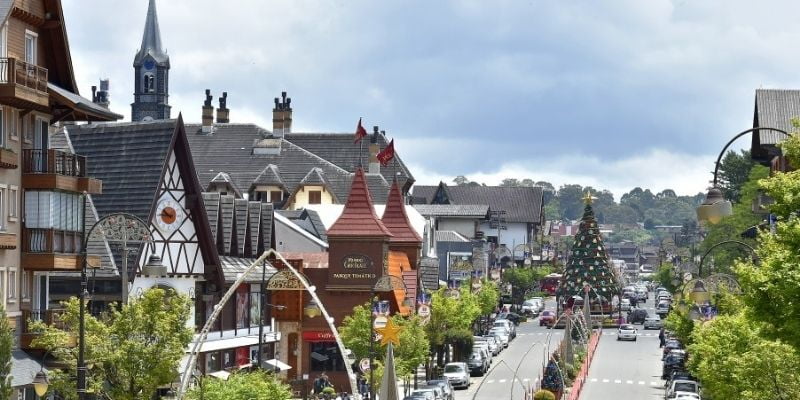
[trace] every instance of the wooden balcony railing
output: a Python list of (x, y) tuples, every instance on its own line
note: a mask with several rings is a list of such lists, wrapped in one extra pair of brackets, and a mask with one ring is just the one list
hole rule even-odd
[(76, 232), (51, 229), (23, 228), (23, 252), (30, 253), (67, 253), (76, 254), (80, 252), (82, 239), (80, 232)]
[[(48, 325), (51, 325), (60, 329), (67, 329), (66, 325), (63, 320), (64, 309), (52, 309), (50, 310), (33, 310), (22, 310), (22, 320), (20, 334), (20, 347), (23, 349), (32, 349), (31, 345), (33, 341), (39, 334), (32, 332), (30, 325), (32, 321), (42, 321)], [(69, 345), (73, 345), (71, 342)]]
[(23, 86), (43, 93), (47, 93), (48, 69), (29, 64), (23, 61), (12, 58), (0, 58), (0, 84), (13, 84)]
[(76, 177), (86, 177), (86, 157), (53, 149), (22, 149), (22, 155), (23, 173), (30, 173), (53, 174)]

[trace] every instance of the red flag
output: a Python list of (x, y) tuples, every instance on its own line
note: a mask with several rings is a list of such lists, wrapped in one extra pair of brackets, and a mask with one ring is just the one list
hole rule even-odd
[(377, 154), (377, 159), (383, 167), (388, 166), (389, 162), (393, 159), (395, 155), (393, 138), (388, 145), (382, 151)]
[(355, 138), (354, 143), (359, 143), (362, 139), (363, 138), (367, 136), (367, 132), (363, 126), (362, 125), (362, 120), (360, 117), (358, 123), (357, 128), (355, 134)]

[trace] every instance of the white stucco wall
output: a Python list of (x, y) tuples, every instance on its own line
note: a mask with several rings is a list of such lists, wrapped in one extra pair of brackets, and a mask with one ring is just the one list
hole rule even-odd
[(452, 218), (438, 217), (437, 222), (439, 231), (455, 231), (469, 239), (474, 238), (475, 234), (476, 220), (457, 218)]
[[(190, 297), (194, 296), (195, 278), (187, 278), (183, 277), (179, 278), (162, 278), (137, 276), (130, 286), (129, 297), (129, 301), (133, 301), (141, 295), (147, 289), (161, 285), (171, 287), (179, 293)], [(186, 322), (186, 326), (194, 331), (195, 313), (194, 301), (192, 302), (188, 320)]]
[[(514, 223), (510, 222), (506, 224), (506, 229), (500, 230), (500, 238), (499, 243), (511, 249), (513, 245), (518, 245), (528, 243), (527, 223)], [(480, 224), (480, 230), (483, 230), (485, 236), (497, 236), (498, 233), (496, 228), (491, 228), (489, 222), (485, 222)], [(521, 249), (517, 255), (519, 259), (522, 255)]]

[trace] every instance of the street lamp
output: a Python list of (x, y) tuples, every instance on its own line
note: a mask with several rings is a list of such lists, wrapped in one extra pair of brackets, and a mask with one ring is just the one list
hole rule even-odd
[[(85, 219), (82, 224), (81, 263), (81, 280), (79, 296), (79, 338), (77, 364), (77, 392), (79, 400), (84, 400), (87, 389), (86, 375), (87, 371), (87, 364), (85, 360), (85, 301), (88, 294), (87, 288), (88, 284), (86, 271), (87, 267), (87, 245), (90, 240), (100, 240), (121, 242), (123, 251), (122, 274), (122, 299), (124, 304), (127, 300), (128, 286), (127, 258), (128, 254), (127, 246), (129, 242), (139, 243), (146, 242), (152, 245), (155, 253), (155, 245), (150, 234), (149, 225), (137, 216), (126, 213), (114, 213), (101, 218), (87, 230)], [(142, 269), (142, 273), (147, 273), (156, 276), (162, 276), (166, 274), (166, 267), (161, 264), (159, 255), (151, 254), (146, 264)], [(82, 206), (85, 211), (86, 196), (84, 192)]]
[(698, 276), (702, 278), (702, 268), (705, 260), (708, 255), (715, 249), (723, 245), (729, 244), (733, 244), (738, 245), (744, 247), (748, 250), (753, 254), (753, 262), (756, 263), (758, 262), (757, 254), (754, 248), (748, 244), (744, 242), (736, 240), (727, 240), (720, 242), (713, 245), (703, 254), (698, 265)]
[(689, 298), (696, 304), (703, 304), (710, 299), (710, 294), (706, 288), (704, 282), (701, 280), (697, 280), (694, 285), (694, 287), (690, 293)]
[(709, 190), (703, 203), (696, 209), (698, 221), (713, 224), (720, 222), (724, 217), (732, 215), (732, 205), (730, 201), (724, 199), (723, 193), (718, 186), (718, 174), (722, 158), (729, 147), (734, 141), (740, 137), (752, 132), (754, 133), (761, 130), (773, 131), (784, 135), (788, 137), (791, 136), (785, 131), (780, 129), (767, 127), (755, 127), (741, 132), (733, 137), (723, 148), (719, 154), (715, 164), (713, 179), (713, 185)]
[(319, 307), (314, 299), (311, 299), (308, 304), (304, 308), (304, 315), (308, 317), (309, 318), (314, 318), (320, 315), (321, 311)]

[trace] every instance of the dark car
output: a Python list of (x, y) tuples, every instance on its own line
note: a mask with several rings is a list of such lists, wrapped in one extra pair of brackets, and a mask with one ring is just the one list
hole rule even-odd
[(555, 313), (551, 311), (544, 311), (540, 314), (539, 319), (539, 325), (542, 326), (548, 326), (548, 327), (552, 326), (555, 322), (556, 318), (555, 317)]
[(671, 339), (666, 341), (664, 348), (663, 346), (662, 360), (664, 360), (669, 353), (673, 350), (680, 349), (684, 348), (683, 347), (679, 340)]
[(516, 325), (519, 325), (521, 319), (521, 315), (511, 312), (507, 312), (509, 313), (500, 313), (496, 319), (499, 320), (505, 319), (510, 321)]
[(671, 376), (672, 372), (676, 370), (684, 370), (686, 358), (685, 354), (670, 353), (664, 360), (662, 371), (662, 379), (666, 379)]
[(630, 324), (643, 324), (647, 317), (649, 316), (647, 310), (639, 308), (629, 311), (627, 318), (627, 322)]
[(665, 387), (669, 387), (672, 381), (677, 380), (691, 380), (696, 381), (695, 377), (691, 375), (688, 371), (681, 369), (673, 369), (670, 374), (665, 381)]

